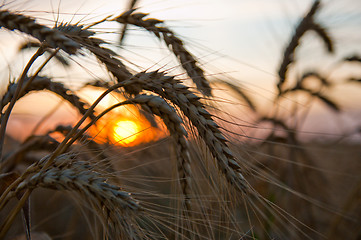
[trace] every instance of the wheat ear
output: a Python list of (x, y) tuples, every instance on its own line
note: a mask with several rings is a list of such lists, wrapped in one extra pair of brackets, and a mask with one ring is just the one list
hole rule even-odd
[(6, 28), (10, 30), (18, 30), (22, 32), (30, 35), (37, 39), (41, 42), (45, 42), (49, 46), (53, 48), (59, 48), (70, 54), (74, 54), (80, 47), (80, 45), (67, 37), (59, 31), (40, 24), (36, 23), (34, 19), (25, 15), (12, 13), (6, 10), (0, 10), (0, 27)]
[(183, 41), (176, 37), (174, 33), (170, 29), (163, 27), (157, 26), (164, 21), (152, 18), (144, 19), (148, 14), (140, 13), (134, 13), (135, 9), (131, 9), (118, 17), (115, 20), (120, 23), (125, 24), (129, 24), (137, 26), (143, 28), (152, 33), (160, 39), (163, 40), (179, 60), (182, 66), (186, 71), (196, 85), (199, 91), (201, 91), (204, 95), (211, 96), (211, 88), (209, 84), (204, 75), (204, 71), (197, 65), (197, 61), (190, 52), (186, 50), (184, 46)]
[(313, 4), (308, 13), (304, 17), (298, 25), (295, 30), (294, 34), (284, 52), (282, 61), (280, 65), (278, 73), (279, 77), (279, 81), (277, 85), (279, 92), (282, 92), (282, 87), (286, 80), (286, 76), (288, 69), (289, 65), (295, 61), (294, 57), (296, 48), (299, 46), (299, 42), (302, 36), (309, 30), (313, 30), (320, 35), (322, 39), (326, 42), (329, 50), (331, 51), (333, 50), (332, 43), (330, 39), (324, 29), (319, 25), (314, 23), (314, 16), (319, 8), (320, 4), (320, 0), (316, 0)]
[(150, 109), (151, 113), (161, 117), (161, 118), (167, 127), (171, 135), (175, 140), (175, 144), (178, 162), (178, 171), (182, 192), (184, 195), (184, 204), (189, 211), (191, 207), (189, 194), (191, 190), (191, 175), (190, 157), (188, 145), (186, 139), (187, 133), (183, 126), (183, 122), (176, 112), (174, 108), (167, 104), (165, 100), (158, 96), (141, 94), (136, 96), (129, 100), (124, 102), (124, 103), (128, 102), (134, 104), (138, 104), (145, 105)]
[[(59, 190), (63, 190), (74, 191), (80, 194), (84, 200), (88, 202), (98, 215), (107, 229), (105, 229), (108, 236), (113, 239), (134, 239), (130, 236), (136, 236), (134, 228), (136, 224), (132, 223), (132, 215), (136, 214), (140, 208), (139, 204), (125, 191), (121, 191), (119, 187), (107, 183), (100, 173), (94, 171), (89, 163), (80, 161), (70, 161), (71, 156), (63, 154), (57, 157), (51, 166), (47, 169), (43, 169), (20, 183), (14, 191), (15, 194), (25, 189), (32, 189), (41, 187)], [(40, 167), (46, 161), (42, 161), (38, 163)]]
[(99, 45), (107, 43), (103, 40), (92, 36), (95, 35), (95, 32), (85, 29), (80, 25), (73, 25), (67, 24), (69, 25), (61, 25), (56, 27), (68, 37), (90, 51), (91, 53), (95, 55), (98, 60), (104, 64), (109, 72), (113, 74), (116, 78), (119, 83), (123, 81), (130, 78), (132, 75), (128, 70), (124, 64), (117, 58), (117, 54), (113, 51)]
[[(75, 94), (69, 89), (65, 87), (62, 83), (52, 81), (50, 78), (38, 76), (33, 79), (32, 84), (27, 84), (23, 85), (21, 92), (23, 94), (18, 97), (19, 99), (32, 91), (48, 90), (56, 94), (61, 97), (75, 107), (81, 114), (85, 114), (88, 109), (86, 103), (84, 102)], [(0, 110), (9, 103), (14, 96), (18, 85), (17, 83), (13, 83), (8, 86), (8, 90), (1, 100), (0, 105)], [(26, 77), (24, 81), (26, 83), (32, 77)], [(94, 119), (94, 114), (92, 111), (90, 118)]]
[(172, 77), (156, 71), (151, 73), (142, 72), (136, 75), (131, 79), (123, 83), (125, 91), (135, 93), (140, 89), (151, 91), (168, 100), (178, 107), (183, 113), (192, 123), (196, 128), (200, 136), (204, 141), (215, 159), (217, 160), (218, 166), (228, 181), (230, 183), (242, 192), (248, 189), (248, 185), (241, 172), (241, 168), (237, 162), (232, 152), (226, 144), (227, 140), (220, 131), (218, 125), (213, 121), (212, 116), (205, 108), (205, 106), (200, 102), (200, 98), (196, 95), (186, 86)]
[(361, 63), (361, 56), (354, 54), (356, 55), (354, 55), (344, 58), (344, 61), (355, 62)]

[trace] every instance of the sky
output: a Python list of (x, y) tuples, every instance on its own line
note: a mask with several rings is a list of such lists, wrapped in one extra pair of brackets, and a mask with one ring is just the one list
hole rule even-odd
[[(192, 0), (140, 0), (137, 4), (140, 12), (151, 13), (150, 17), (162, 19), (186, 42), (189, 49), (194, 51), (201, 60), (216, 69), (218, 65), (221, 71), (236, 71), (243, 73), (238, 75), (244, 78), (253, 78), (271, 77), (277, 68), (284, 48), (291, 36), (294, 27), (313, 2), (309, 0)], [(67, 0), (17, 0), (4, 2), (14, 2), (3, 7), (17, 10), (21, 9), (51, 25), (57, 17), (57, 11), (60, 16), (58, 21), (67, 21), (88, 23), (108, 15), (120, 13), (126, 8), (128, 1), (112, 0), (103, 1), (93, 0), (83, 0), (79, 1)], [(361, 48), (358, 43), (361, 37), (359, 31), (354, 31), (360, 26), (361, 18), (361, 2), (357, 0), (329, 0), (324, 2), (323, 10), (318, 17), (321, 22), (325, 22), (326, 26), (330, 27), (338, 43), (343, 45), (340, 54), (356, 49), (361, 52)], [(319, 47), (320, 41), (311, 41), (305, 44), (301, 56), (312, 54), (312, 59), (317, 60), (326, 55), (322, 50), (315, 53), (314, 49)], [(140, 33), (136, 33), (125, 41), (132, 51), (132, 46), (152, 46), (139, 36)], [(108, 25), (107, 27), (116, 29), (117, 25)], [(155, 42), (153, 36), (147, 36), (153, 38), (149, 41)], [(78, 13), (74, 17), (74, 12)]]
[[(184, 0), (139, 0), (137, 6), (141, 12), (150, 13), (150, 17), (162, 19), (185, 43), (187, 48), (197, 57), (209, 76), (222, 77), (242, 84), (266, 109), (273, 96), (277, 77), (276, 73), (284, 49), (292, 34), (294, 28), (312, 3), (310, 0)], [(327, 54), (322, 43), (312, 34), (306, 36), (302, 41), (302, 47), (297, 52), (298, 63), (294, 70), (296, 76), (300, 74), (305, 70), (316, 68), (336, 78), (351, 72), (349, 67), (339, 66), (338, 62), (341, 58), (354, 53), (361, 53), (361, 0), (328, 0), (323, 2), (322, 10), (317, 16), (317, 20), (329, 29), (331, 36), (335, 39), (336, 53), (332, 55)], [(5, 2), (3, 9), (18, 10), (35, 17), (41, 22), (52, 26), (56, 20), (60, 22), (80, 22), (86, 24), (101, 19), (110, 14), (117, 15), (127, 8), (128, 1), (112, 0), (105, 1), (91, 0), (76, 1), (72, 0), (17, 0)], [(166, 50), (164, 46), (151, 35), (134, 28), (130, 28), (121, 54), (140, 65), (135, 70), (158, 68), (171, 68), (174, 60)], [(345, 89), (336, 89), (334, 94), (347, 109), (349, 113), (357, 116), (360, 112), (360, 95), (352, 86)], [(14, 35), (6, 33), (0, 33), (0, 58), (4, 64), (3, 69), (18, 59), (15, 54), (17, 45)], [(120, 30), (118, 24), (107, 24), (101, 26), (103, 32), (102, 36), (110, 41), (116, 41), (113, 34), (106, 33)], [(1, 71), (1, 86), (3, 90), (8, 80), (8, 74), (16, 75), (16, 67), (10, 71)], [(359, 76), (361, 72), (356, 68), (351, 68), (352, 72)], [(75, 73), (75, 78), (81, 79), (84, 73)], [(321, 110), (314, 115), (321, 115), (325, 113)], [(351, 93), (345, 99), (344, 92)], [(351, 120), (351, 126), (358, 123)], [(57, 73), (65, 78), (66, 74)]]

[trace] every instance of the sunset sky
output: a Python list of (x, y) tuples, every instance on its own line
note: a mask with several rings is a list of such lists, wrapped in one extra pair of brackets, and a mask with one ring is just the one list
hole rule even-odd
[[(199, 60), (208, 69), (207, 73), (213, 76), (231, 79), (242, 84), (260, 103), (269, 102), (274, 93), (274, 84), (277, 79), (276, 72), (284, 49), (292, 34), (294, 28), (299, 20), (309, 8), (313, 1), (309, 0), (228, 0), (139, 0), (137, 6), (140, 12), (151, 13), (150, 17), (163, 19), (167, 25), (183, 39), (187, 47)], [(303, 40), (301, 49), (297, 51), (298, 62), (295, 72), (301, 74), (304, 69), (316, 68), (336, 78), (349, 72), (350, 68), (338, 64), (339, 60), (346, 56), (361, 52), (361, 0), (329, 0), (323, 1), (324, 5), (321, 12), (317, 16), (317, 20), (329, 29), (330, 34), (335, 40), (336, 52), (332, 57), (326, 52), (322, 42), (311, 34), (306, 36)], [(70, 21), (74, 23), (78, 21), (87, 24), (111, 14), (116, 15), (121, 13), (128, 5), (128, 1), (112, 0), (103, 1), (93, 0), (82, 0), (78, 1), (70, 0), (38, 0), (18, 1), (5, 1), (4, 9), (21, 10), (25, 13), (33, 16), (43, 23), (53, 26), (55, 21), (62, 22)], [(134, 28), (130, 28), (121, 54), (139, 65), (139, 70), (151, 68), (171, 68), (174, 60), (164, 47), (155, 37)], [(361, 96), (351, 87), (344, 89), (336, 89), (334, 94), (353, 117), (361, 114), (360, 106)], [(17, 59), (15, 54), (18, 43), (13, 41), (19, 36), (0, 33), (0, 57), (3, 63), (11, 63)], [(119, 31), (119, 25), (112, 23), (108, 23), (101, 26), (104, 32), (101, 36), (111, 41), (116, 41), (113, 35), (106, 32)], [(3, 92), (8, 80), (9, 71), (2, 71), (1, 76), (1, 86)], [(346, 122), (352, 125), (359, 124), (345, 116)], [(351, 68), (354, 73), (361, 75), (360, 69)], [(325, 114), (321, 110), (313, 116)], [(84, 74), (80, 73), (75, 77), (80, 79)], [(18, 112), (27, 112), (19, 107)], [(5, 70), (8, 65), (0, 65)], [(347, 90), (347, 98), (343, 97)], [(63, 77), (67, 74), (59, 73)]]

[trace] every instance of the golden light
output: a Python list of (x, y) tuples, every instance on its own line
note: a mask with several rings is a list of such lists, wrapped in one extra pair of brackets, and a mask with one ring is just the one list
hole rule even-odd
[[(139, 112), (139, 107), (135, 105), (124, 105), (124, 106), (113, 109), (112, 112), (105, 115), (96, 122), (89, 130), (88, 134), (93, 137), (94, 141), (101, 144), (108, 143), (114, 144), (116, 146), (129, 147), (133, 147), (138, 145), (156, 141), (167, 136), (168, 133), (161, 119), (155, 117), (158, 127), (153, 126), (144, 115)], [(110, 106), (125, 100), (123, 96), (114, 93), (106, 96), (98, 105), (95, 110), (99, 113), (103, 111)], [(89, 102), (93, 102), (105, 91), (90, 89), (84, 89), (82, 98), (87, 100)]]
[(121, 120), (116, 123), (113, 130), (114, 130), (113, 136), (115, 141), (123, 145), (123, 144), (127, 145), (130, 144), (136, 140), (140, 130), (138, 125), (134, 122), (129, 120)]

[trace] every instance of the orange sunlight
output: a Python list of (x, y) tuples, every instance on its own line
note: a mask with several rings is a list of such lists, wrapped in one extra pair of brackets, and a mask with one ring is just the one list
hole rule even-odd
[[(157, 122), (158, 127), (154, 127), (140, 111), (138, 106), (134, 105), (125, 105), (114, 109), (96, 122), (96, 124), (91, 127), (88, 134), (93, 137), (96, 142), (101, 143), (110, 143), (124, 147), (132, 147), (141, 144), (156, 141), (168, 135), (167, 131), (162, 121), (156, 116), (154, 120)], [(123, 96), (114, 93), (106, 96), (96, 108), (97, 113), (101, 112), (108, 107), (125, 100)], [(78, 93), (89, 102), (92, 102), (104, 91), (97, 89), (88, 88)]]
[(138, 112), (136, 117), (132, 117), (124, 116), (124, 114), (111, 114), (104, 116), (104, 119), (100, 119), (97, 123), (90, 128), (89, 134), (93, 137), (96, 142), (101, 143), (110, 143), (124, 147), (130, 147), (138, 145), (144, 143), (155, 141), (167, 136), (167, 132), (161, 121), (157, 121), (158, 127), (153, 127), (145, 117), (141, 116)]
[[(154, 120), (158, 126), (154, 127), (148, 120), (145, 115), (140, 113), (138, 105), (125, 105), (112, 110), (101, 118), (88, 130), (87, 134), (92, 137), (94, 141), (101, 144), (105, 143), (109, 143), (124, 147), (131, 147), (158, 140), (167, 136), (168, 133), (161, 119), (156, 116)], [(57, 111), (43, 122), (35, 133), (38, 134), (43, 134), (53, 129), (59, 125), (75, 125), (77, 121), (80, 117), (75, 109), (66, 103), (58, 107), (59, 100), (51, 98), (48, 92), (41, 93), (30, 94), (19, 101), (15, 108), (18, 115), (11, 116), (8, 134), (17, 139), (23, 141), (29, 136), (39, 121), (44, 118), (45, 114), (56, 107)], [(125, 100), (121, 95), (114, 93), (104, 98), (96, 108), (96, 112), (99, 113), (110, 106)], [(87, 102), (92, 103), (105, 91), (86, 87), (77, 93)], [(29, 108), (28, 102), (36, 102), (43, 105), (39, 109)], [(52, 136), (59, 141), (62, 141), (64, 137), (60, 134), (53, 133)], [(84, 125), (89, 124), (88, 120)]]
[(134, 121), (126, 120), (121, 120), (117, 122), (113, 128), (113, 134), (114, 140), (118, 143), (122, 145), (124, 144), (126, 145), (131, 143), (135, 141), (140, 130), (138, 125)]
[[(90, 131), (90, 135), (93, 136), (95, 141), (99, 143), (103, 143), (107, 142), (124, 147), (130, 147), (138, 145), (144, 143), (155, 141), (160, 139), (166, 136), (167, 132), (161, 121), (157, 121), (158, 123), (158, 127), (153, 127), (145, 117), (140, 115), (138, 111), (135, 117), (124, 116), (124, 113), (120, 114), (111, 114), (108, 116), (104, 116), (104, 119), (97, 122), (97, 124), (92, 127)], [(132, 106), (132, 110), (136, 109), (136, 107)]]

